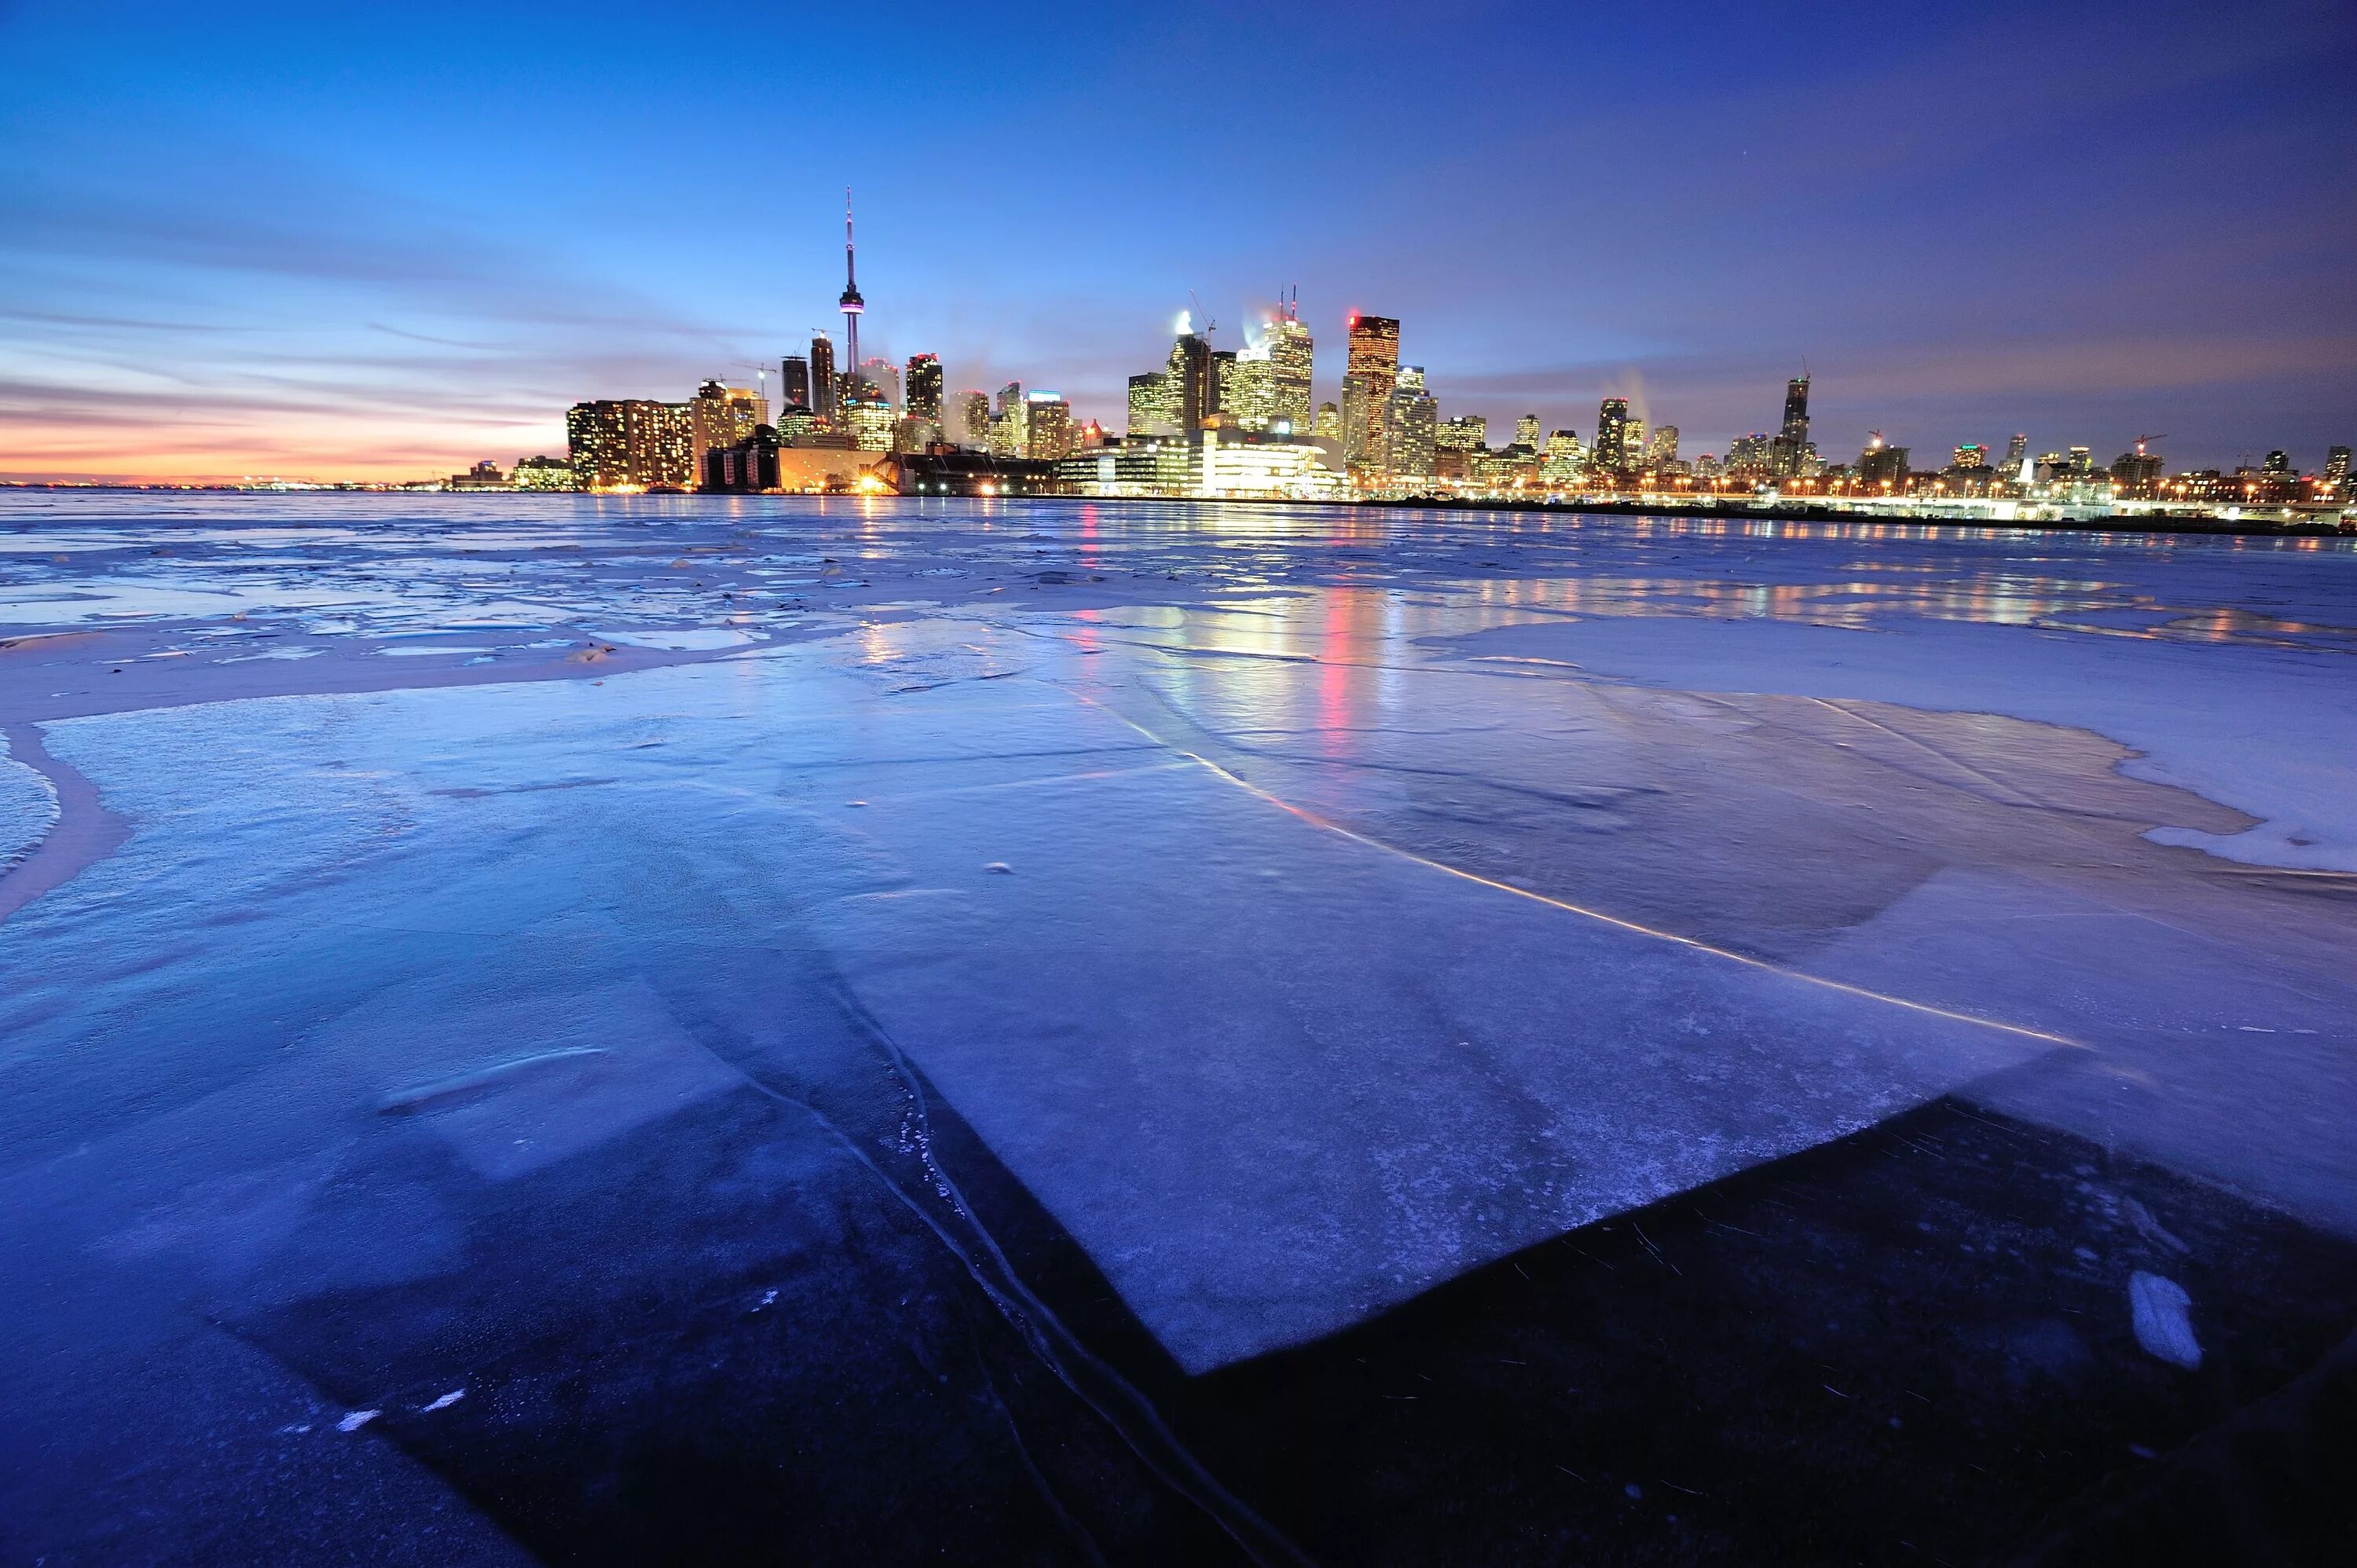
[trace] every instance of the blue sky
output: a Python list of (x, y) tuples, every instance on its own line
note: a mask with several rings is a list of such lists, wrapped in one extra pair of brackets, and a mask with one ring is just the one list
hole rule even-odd
[(1592, 428), (1598, 396), (1630, 394), (1697, 451), (1775, 423), (1783, 377), (1807, 364), (1827, 456), (1850, 456), (1871, 427), (1925, 454), (2025, 430), (2038, 449), (2086, 442), (2106, 458), (2140, 432), (2162, 432), (2172, 465), (2222, 464), (2281, 445), (2305, 467), (2357, 434), (2357, 12), (2341, 0), (2260, 0), (2249, 5), (1665, 5), (934, 6), (226, 4), (0, 0), (0, 474), (416, 474), (560, 446), (564, 405), (587, 396), (683, 396), (707, 374), (741, 378), (836, 320), (842, 188), (857, 188), (869, 350), (941, 353), (954, 388), (1022, 378), (1113, 422), (1125, 375), (1157, 364), (1192, 290), (1229, 345), (1290, 284), (1319, 340), (1320, 397), (1334, 395), (1346, 310), (1400, 316), (1405, 359), (1426, 365), (1444, 409)]

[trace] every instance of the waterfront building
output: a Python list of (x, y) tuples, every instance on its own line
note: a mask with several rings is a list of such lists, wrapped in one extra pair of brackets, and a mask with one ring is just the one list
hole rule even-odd
[(987, 394), (978, 390), (967, 390), (957, 394), (957, 414), (951, 424), (952, 438), (961, 446), (985, 450), (988, 449), (990, 439), (990, 403)]
[(1075, 446), (1070, 404), (1056, 392), (1033, 391), (1025, 396), (1025, 456), (1031, 460), (1052, 462), (1071, 455)]
[(1636, 456), (1629, 450), (1626, 438), (1630, 419), (1628, 401), (1624, 398), (1612, 397), (1600, 400), (1597, 437), (1592, 450), (1594, 466), (1609, 473), (1620, 472), (1633, 467)]
[[(1353, 467), (1381, 464), (1387, 448), (1383, 424), (1389, 415), (1391, 394), (1396, 385), (1399, 359), (1399, 323), (1397, 319), (1353, 313), (1348, 319), (1348, 345), (1343, 407), (1343, 435), (1347, 460)], [(1360, 388), (1355, 419), (1350, 388), (1354, 378)]]
[(1417, 366), (1402, 366), (1384, 421), (1386, 446), (1383, 466), (1391, 474), (1406, 477), (1427, 477), (1435, 473), (1437, 416), (1437, 402), (1426, 389), (1424, 369)]
[(1347, 493), (1347, 480), (1329, 466), (1325, 452), (1315, 444), (1214, 426), (1200, 433), (1194, 492), (1208, 497), (1310, 499), (1333, 498)]
[(695, 472), (690, 405), (643, 400), (600, 400), (574, 404), (567, 416), (568, 450), (577, 483), (587, 489), (600, 490), (685, 488)]
[(943, 382), (942, 368), (937, 355), (927, 353), (914, 356), (908, 360), (905, 399), (902, 407), (906, 416), (938, 424), (942, 416)]
[(1535, 413), (1525, 413), (1516, 420), (1514, 444), (1535, 453), (1541, 449), (1541, 420)]
[(726, 386), (716, 381), (705, 381), (691, 401), (692, 456), (691, 473), (702, 475), (706, 453), (717, 447), (732, 447), (749, 437), (755, 428), (770, 424), (767, 401), (752, 390)]
[(894, 410), (882, 390), (863, 381), (856, 381), (839, 392), (842, 422), (856, 450), (882, 453), (892, 450), (895, 421)]
[(832, 433), (831, 424), (804, 404), (791, 403), (778, 411), (774, 424), (781, 444), (790, 446), (809, 445), (813, 437)]
[(814, 335), (812, 340), (809, 358), (810, 376), (810, 406), (819, 417), (833, 420), (839, 413), (837, 380), (832, 341), (822, 332)]
[(519, 459), (512, 472), (512, 488), (521, 490), (542, 491), (570, 491), (582, 488), (570, 460), (541, 455)]
[(1265, 346), (1269, 368), (1269, 413), (1273, 426), (1280, 424), (1296, 436), (1311, 432), (1314, 427), (1312, 388), (1313, 342), (1308, 328), (1298, 319), (1297, 302), (1288, 298), (1277, 318), (1271, 323)]
[(1168, 371), (1157, 371), (1128, 378), (1128, 435), (1132, 437), (1169, 437), (1180, 434), (1172, 378)]
[(805, 357), (788, 355), (781, 359), (780, 369), (780, 404), (784, 407), (802, 406), (807, 409), (813, 407), (809, 360)]
[(1577, 433), (1569, 430), (1555, 430), (1547, 438), (1542, 454), (1541, 477), (1546, 483), (1558, 484), (1573, 482), (1581, 477), (1586, 466), (1586, 450)]
[(1200, 427), (1203, 419), (1218, 409), (1214, 363), (1210, 343), (1189, 329), (1176, 336), (1166, 369), (1172, 383), (1171, 395), (1179, 433), (1189, 436)]
[(1438, 422), (1436, 428), (1436, 446), (1442, 449), (1465, 452), (1485, 449), (1487, 445), (1487, 424), (1485, 416), (1467, 413)]

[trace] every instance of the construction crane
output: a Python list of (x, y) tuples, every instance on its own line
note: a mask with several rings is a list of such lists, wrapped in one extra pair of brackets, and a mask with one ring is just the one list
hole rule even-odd
[(1194, 291), (1189, 289), (1189, 299), (1192, 309), (1190, 317), (1201, 317), (1203, 323), (1200, 333), (1208, 348), (1217, 326), (1216, 320), (1203, 311)]
[(2166, 432), (2157, 434), (2139, 434), (2134, 441), (2136, 455), (2140, 456), (2147, 455), (2147, 443), (2167, 438)]

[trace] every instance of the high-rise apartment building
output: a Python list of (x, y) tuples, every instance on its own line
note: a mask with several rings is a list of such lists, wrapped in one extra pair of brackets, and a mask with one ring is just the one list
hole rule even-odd
[(1577, 479), (1586, 465), (1586, 449), (1575, 431), (1556, 430), (1548, 436), (1544, 450), (1541, 466), (1541, 478), (1553, 483), (1564, 483)]
[(582, 488), (597, 489), (688, 487), (694, 473), (690, 405), (642, 400), (588, 401), (576, 405), (567, 413), (568, 449), (574, 472)]
[[(2261, 472), (2265, 474), (2288, 474), (2291, 470), (2287, 452), (2282, 449), (2275, 449), (2267, 453), (2261, 466)], [(2081, 449), (2073, 447), (2074, 454)]]
[(1009, 381), (998, 392), (996, 415), (993, 422), (990, 448), (996, 455), (1018, 458), (1025, 456), (1028, 448), (1028, 415), (1020, 381)]
[(861, 380), (872, 388), (882, 393), (888, 404), (897, 409), (900, 403), (901, 381), (899, 368), (878, 357), (870, 357), (859, 368)]
[[(1388, 445), (1383, 425), (1389, 413), (1391, 393), (1396, 385), (1399, 359), (1399, 322), (1394, 318), (1353, 314), (1348, 320), (1348, 347), (1343, 408), (1346, 459), (1353, 465), (1379, 466), (1384, 459)], [(1355, 421), (1350, 386), (1354, 378), (1359, 384)]]
[(2321, 477), (2327, 485), (2338, 486), (2346, 483), (2350, 475), (2352, 460), (2352, 448), (2345, 445), (2330, 446)]
[(2028, 438), (2025, 433), (2016, 433), (2010, 437), (2005, 456), (2003, 466), (2010, 473), (2018, 469), (2026, 457)]
[(766, 399), (749, 389), (728, 387), (716, 381), (705, 381), (690, 402), (692, 474), (704, 475), (706, 453), (716, 448), (731, 448), (750, 437), (757, 427), (770, 424)]
[(1215, 355), (1217, 411), (1227, 417), (1226, 422), (1254, 432), (1267, 429), (1275, 418), (1274, 404), (1275, 384), (1266, 344), (1250, 346), (1236, 355)]
[(1810, 445), (1808, 402), (1811, 378), (1804, 374), (1788, 381), (1782, 420), (1773, 450), (1773, 470), (1777, 475), (1788, 476), (1802, 473)]
[(1606, 398), (1601, 401), (1597, 435), (1593, 448), (1594, 466), (1610, 472), (1621, 471), (1632, 466), (1631, 455), (1627, 451), (1625, 438), (1630, 419), (1627, 400), (1623, 398)]
[(942, 419), (943, 390), (942, 368), (937, 355), (927, 353), (912, 357), (907, 362), (904, 412), (907, 416), (938, 424)]
[(837, 380), (832, 342), (824, 333), (813, 335), (810, 350), (811, 409), (821, 416), (833, 419), (839, 413)]
[(1436, 467), (1437, 402), (1426, 389), (1423, 367), (1403, 366), (1399, 370), (1384, 423), (1387, 444), (1383, 466), (1393, 475), (1412, 477), (1431, 475)]
[(952, 439), (960, 445), (979, 449), (986, 449), (989, 445), (991, 413), (988, 394), (977, 390), (968, 390), (957, 394), (958, 415), (950, 425)]
[(781, 359), (780, 401), (782, 407), (789, 408), (798, 406), (807, 409), (813, 408), (809, 361), (805, 357), (787, 355)]
[(896, 421), (894, 412), (882, 389), (858, 380), (840, 390), (839, 398), (842, 420), (850, 435), (855, 448), (862, 451), (887, 452), (893, 448)]
[(1649, 438), (1645, 451), (1645, 466), (1658, 469), (1678, 461), (1681, 432), (1676, 425), (1663, 424), (1655, 428)]
[(1049, 391), (1036, 391), (1026, 394), (1026, 448), (1023, 456), (1034, 460), (1054, 461), (1071, 456), (1075, 448), (1075, 434), (1071, 421), (1070, 405), (1059, 393)]
[(1330, 401), (1318, 405), (1313, 417), (1312, 435), (1316, 439), (1339, 441), (1341, 437), (1342, 425), (1340, 409), (1336, 403)]
[(1621, 439), (1625, 467), (1631, 469), (1642, 468), (1645, 462), (1647, 423), (1642, 417), (1632, 416), (1627, 420), (1622, 429)]
[(1534, 453), (1539, 451), (1541, 439), (1541, 421), (1536, 413), (1526, 413), (1517, 418), (1513, 444)]

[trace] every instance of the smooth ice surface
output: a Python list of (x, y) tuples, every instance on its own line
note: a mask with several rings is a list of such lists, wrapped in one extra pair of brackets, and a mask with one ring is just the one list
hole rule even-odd
[[(48, 1464), (119, 1439), (70, 1426), (86, 1385), (199, 1366), (231, 1411), (292, 1401), (285, 1369), (199, 1330), (375, 1292), (463, 1294), (503, 1193), (602, 1194), (677, 1144), (728, 1169), (710, 1214), (860, 1183), (928, 1134), (846, 1039), (915, 1067), (1189, 1372), (1331, 1332), (1514, 1250), (1954, 1092), (2357, 1233), (2357, 1003), (2348, 845), (2357, 555), (2347, 545), (1235, 507), (508, 500), (0, 499), (0, 584), (27, 633), (0, 640), (0, 714), (97, 791), (59, 823), (40, 779), (0, 765), (1, 846), (77, 833), (91, 862), (0, 922), (0, 1288), (8, 1292), (0, 1396), (61, 1423)], [(418, 1388), (357, 1387), (339, 1407), (414, 1415), (474, 1373), (437, 1363)], [(844, 1141), (785, 1158), (762, 1141), (819, 1102)], [(575, 1257), (647, 1240), (602, 1198), (611, 1229), (565, 1238)], [(681, 1279), (704, 1267), (693, 1213), (676, 1237)]]

